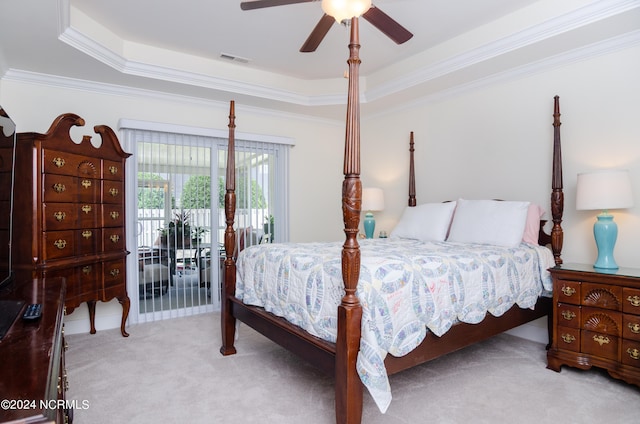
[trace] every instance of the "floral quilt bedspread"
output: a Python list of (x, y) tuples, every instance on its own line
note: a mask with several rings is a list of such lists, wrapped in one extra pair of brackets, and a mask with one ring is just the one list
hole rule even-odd
[[(361, 344), (357, 362), (358, 373), (381, 411), (385, 412), (391, 400), (391, 392), (384, 364), (385, 355), (402, 356), (414, 349), (430, 331), (439, 336), (445, 333), (455, 322), (478, 323), (489, 313), (499, 317), (515, 304), (522, 308), (532, 308), (540, 295), (549, 295), (553, 287), (547, 269), (555, 265), (550, 249), (525, 243), (516, 248), (447, 242), (424, 242), (402, 239), (370, 239), (361, 241), (361, 267), (357, 295), (363, 307)], [(330, 243), (266, 244), (245, 248), (238, 257), (236, 296), (246, 304), (260, 306), (325, 340), (335, 342), (337, 330), (337, 308), (344, 293), (341, 266), (341, 242)]]

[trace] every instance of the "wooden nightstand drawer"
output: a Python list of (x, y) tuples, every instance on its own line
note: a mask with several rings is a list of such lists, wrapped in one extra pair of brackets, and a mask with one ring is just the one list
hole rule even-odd
[(589, 307), (582, 307), (581, 322), (581, 329), (617, 336), (622, 336), (622, 313)]
[(581, 336), (581, 352), (594, 355), (598, 357), (615, 360), (618, 360), (618, 345), (619, 341), (618, 337), (612, 335), (599, 333), (583, 330)]
[(581, 309), (578, 305), (565, 304), (561, 303), (557, 305), (558, 319), (558, 325), (568, 327), (576, 328), (580, 328), (581, 322)]
[(636, 315), (624, 314), (623, 317), (623, 328), (622, 326), (623, 334), (623, 338), (640, 341), (640, 316)]
[(578, 328), (562, 327), (558, 327), (558, 349), (570, 350), (572, 351), (579, 352), (580, 350), (581, 344), (580, 340), (581, 332)]
[(640, 289), (623, 288), (623, 312), (628, 313), (640, 315)]
[(557, 287), (554, 287), (557, 291), (558, 298), (559, 302), (580, 305), (580, 282), (578, 281), (558, 280)]
[(618, 286), (588, 283), (581, 283), (581, 304), (601, 308), (615, 310), (619, 311), (622, 310), (622, 287)]
[(622, 358), (621, 362), (624, 364), (640, 368), (640, 342), (636, 342), (627, 340), (623, 340), (622, 349)]

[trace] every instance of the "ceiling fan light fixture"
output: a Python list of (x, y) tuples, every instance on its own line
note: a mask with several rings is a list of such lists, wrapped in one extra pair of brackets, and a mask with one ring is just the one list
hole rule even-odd
[(322, 10), (328, 15), (332, 16), (339, 23), (346, 19), (350, 19), (354, 17), (359, 17), (371, 8), (371, 0), (322, 0)]

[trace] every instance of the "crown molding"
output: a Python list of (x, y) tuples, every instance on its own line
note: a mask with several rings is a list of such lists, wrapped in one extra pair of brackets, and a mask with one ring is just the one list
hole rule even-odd
[[(211, 108), (228, 108), (228, 101), (221, 101), (146, 89), (59, 76), (14, 69), (9, 69), (1, 80), (5, 81), (36, 85), (65, 90), (69, 90), (106, 95), (139, 98), (143, 98), (151, 100), (186, 104), (192, 106), (199, 106)], [(257, 115), (280, 119), (313, 122), (331, 125), (344, 125), (342, 121), (305, 114), (301, 114), (278, 110), (246, 105), (242, 103), (236, 103), (236, 110), (249, 112)]]
[[(346, 94), (326, 94), (327, 80), (308, 81), (286, 84), (287, 89), (264, 83), (255, 83), (216, 76), (132, 60), (112, 50), (74, 28), (71, 22), (71, 6), (69, 0), (58, 0), (60, 40), (72, 47), (124, 74), (194, 86), (215, 90), (304, 106), (325, 106), (346, 104)], [(383, 82), (374, 85), (375, 76), (390, 70), (379, 71), (370, 78), (361, 77), (362, 101), (375, 101), (491, 59), (624, 12), (640, 6), (638, 0), (606, 0), (595, 2), (510, 35), (435, 63), (422, 66), (410, 72), (403, 71), (410, 68), (401, 63), (390, 66), (398, 70), (393, 78), (377, 78)], [(304, 93), (290, 88), (304, 86)], [(254, 71), (259, 80), (261, 71)], [(127, 41), (118, 39), (123, 44)]]
[(369, 114), (366, 119), (374, 120), (386, 115), (413, 109), (420, 106), (438, 101), (445, 98), (458, 95), (499, 83), (503, 83), (550, 71), (554, 69), (624, 50), (640, 44), (640, 30), (631, 32), (566, 52), (520, 66), (466, 83), (445, 89), (389, 109), (379, 113)]
[[(640, 7), (640, 3), (636, 0), (609, 0), (605, 1), (597, 1), (591, 4), (522, 30), (503, 38), (430, 65), (417, 69), (369, 89), (366, 93), (367, 101), (375, 101), (396, 93), (406, 90), (459, 70), (464, 69), (485, 61), (583, 27)], [(404, 67), (402, 63), (393, 66), (400, 68)]]

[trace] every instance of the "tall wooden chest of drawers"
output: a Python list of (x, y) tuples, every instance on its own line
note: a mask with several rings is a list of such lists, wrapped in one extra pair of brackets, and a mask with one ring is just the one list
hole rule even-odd
[(640, 269), (622, 268), (611, 272), (599, 271), (590, 265), (568, 264), (550, 269), (553, 279), (554, 300), (553, 319), (553, 338), (551, 347), (547, 354), (548, 368), (559, 372), (562, 365), (567, 365), (583, 369), (588, 369), (594, 366), (606, 369), (611, 376), (636, 385), (640, 386)]
[(95, 126), (94, 131), (101, 136), (101, 142), (92, 144), (91, 136), (85, 135), (79, 143), (74, 142), (70, 135), (71, 126), (84, 126), (84, 120), (75, 114), (63, 114), (56, 119), (45, 134), (18, 133), (16, 153), (16, 176), (13, 262), (17, 274), (26, 277), (65, 277), (67, 287), (65, 304), (68, 314), (82, 303), (87, 302), (89, 309), (91, 333), (95, 333), (95, 306), (97, 301), (108, 301), (117, 297), (122, 306), (121, 334), (126, 337), (125, 325), (130, 305), (126, 289), (126, 257), (128, 253), (125, 243), (125, 186), (124, 181), (125, 159), (131, 155), (124, 152), (114, 132), (108, 126)]

